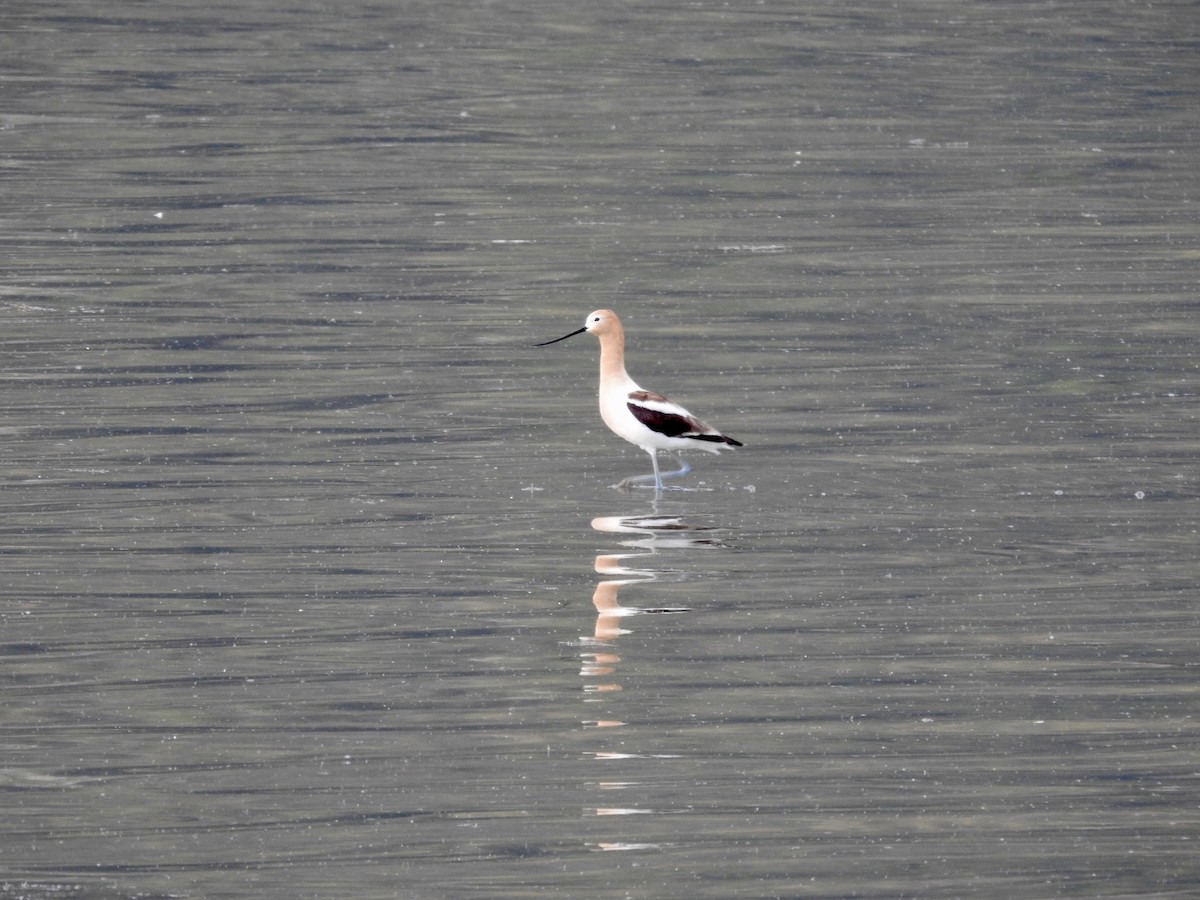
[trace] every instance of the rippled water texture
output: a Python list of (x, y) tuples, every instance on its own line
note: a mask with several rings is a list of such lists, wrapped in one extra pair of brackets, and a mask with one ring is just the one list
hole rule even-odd
[[(618, 3), (47, 3), (6, 7), (0, 57), (0, 429), (4, 513), (0, 521), (0, 897), (1177, 897), (1200, 894), (1196, 554), (1198, 519), (1198, 12), (1192, 2)], [(648, 462), (604, 428), (595, 409), (596, 342), (588, 336), (536, 350), (602, 306), (622, 313), (632, 374), (747, 444), (738, 452), (692, 460), (697, 470), (662, 498), (609, 487)]]

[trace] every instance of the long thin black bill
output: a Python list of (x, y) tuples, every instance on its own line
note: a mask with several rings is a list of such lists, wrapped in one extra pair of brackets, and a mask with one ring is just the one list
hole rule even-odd
[(538, 343), (533, 346), (545, 346), (562, 341), (586, 331), (586, 326), (559, 338), (546, 342)]

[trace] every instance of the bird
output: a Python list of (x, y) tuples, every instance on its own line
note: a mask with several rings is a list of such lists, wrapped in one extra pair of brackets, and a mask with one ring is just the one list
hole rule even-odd
[(583, 327), (553, 340), (535, 344), (539, 347), (547, 346), (587, 332), (596, 336), (600, 343), (599, 409), (603, 421), (618, 436), (646, 451), (652, 459), (653, 474), (629, 477), (616, 486), (623, 489), (653, 479), (656, 495), (664, 492), (663, 479), (686, 475), (692, 467), (680, 458), (681, 469), (664, 474), (660, 472), (657, 453), (661, 450), (680, 452), (689, 449), (698, 449), (717, 454), (723, 449), (744, 446), (741, 442), (720, 432), (665, 396), (643, 389), (626, 372), (624, 360), (624, 328), (618, 315), (610, 309), (599, 309), (588, 314)]

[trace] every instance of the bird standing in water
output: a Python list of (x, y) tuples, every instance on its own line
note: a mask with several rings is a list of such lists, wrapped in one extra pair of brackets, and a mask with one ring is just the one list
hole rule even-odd
[(691, 466), (681, 459), (681, 469), (664, 475), (660, 473), (657, 456), (659, 450), (681, 451), (695, 448), (716, 454), (729, 447), (742, 447), (742, 443), (721, 433), (666, 397), (641, 388), (626, 372), (624, 362), (624, 330), (619, 318), (613, 310), (601, 309), (588, 314), (583, 327), (559, 338), (535, 345), (546, 346), (585, 332), (595, 335), (600, 341), (599, 407), (602, 419), (614, 433), (649, 453), (653, 466), (653, 474), (625, 479), (618, 487), (626, 487), (634, 483), (653, 479), (656, 492), (663, 492), (663, 478), (682, 476), (691, 471)]

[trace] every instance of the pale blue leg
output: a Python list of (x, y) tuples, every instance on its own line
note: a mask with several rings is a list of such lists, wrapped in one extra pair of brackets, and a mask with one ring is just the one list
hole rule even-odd
[(664, 473), (661, 476), (662, 479), (679, 477), (689, 474), (692, 470), (692, 466), (686, 461), (681, 458), (683, 457), (677, 457), (681, 467), (675, 471)]
[(656, 450), (649, 450), (653, 466), (653, 474), (628, 477), (615, 486), (620, 489), (627, 489), (639, 483), (653, 480), (656, 493), (661, 494), (664, 490), (663, 479), (668, 478), (680, 477), (693, 471), (691, 465), (681, 458), (679, 458), (680, 466), (678, 470), (665, 473), (661, 473), (658, 463)]

